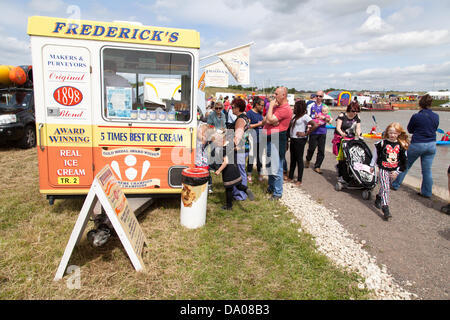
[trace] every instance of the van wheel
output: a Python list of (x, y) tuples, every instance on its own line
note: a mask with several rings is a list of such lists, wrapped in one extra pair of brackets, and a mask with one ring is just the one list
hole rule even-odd
[(36, 144), (36, 135), (34, 127), (30, 125), (27, 125), (25, 129), (24, 135), (19, 142), (19, 147), (25, 149), (31, 148), (35, 146)]

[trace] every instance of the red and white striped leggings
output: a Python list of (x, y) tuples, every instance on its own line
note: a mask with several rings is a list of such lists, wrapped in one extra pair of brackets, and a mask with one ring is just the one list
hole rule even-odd
[(389, 205), (390, 199), (390, 186), (392, 182), (391, 178), (390, 177), (390, 171), (385, 170), (380, 168), (379, 171), (380, 183), (380, 187), (378, 195), (381, 197), (382, 201), (382, 206), (386, 206)]

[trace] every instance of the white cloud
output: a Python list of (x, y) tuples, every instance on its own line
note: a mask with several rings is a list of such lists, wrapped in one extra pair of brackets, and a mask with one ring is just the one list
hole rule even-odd
[(315, 1), (314, 6), (318, 8), (323, 12), (329, 15), (337, 17), (342, 17), (347, 15), (358, 14), (366, 11), (367, 7), (375, 4), (382, 9), (388, 5), (392, 5), (396, 2), (401, 2), (398, 0), (338, 0), (340, 1), (332, 0), (324, 0), (320, 1)]
[(442, 77), (446, 77), (448, 81), (448, 75), (450, 72), (450, 61), (439, 64), (426, 64), (414, 65), (402, 67), (370, 68), (362, 70), (358, 72), (348, 72), (342, 75), (345, 77), (350, 77), (356, 79), (365, 79), (369, 80), (380, 79), (385, 79), (394, 76), (398, 79), (402, 79), (405, 81), (409, 79), (415, 79), (415, 81), (420, 81), (425, 76)]
[(157, 15), (157, 21), (162, 22), (169, 22), (172, 20), (168, 17), (163, 15)]
[(253, 4), (257, 3), (268, 9), (273, 12), (291, 14), (296, 11), (298, 7), (299, 7), (305, 3), (309, 2), (309, 0), (225, 0), (225, 2), (229, 4), (231, 8), (236, 8), (237, 5), (245, 6), (249, 3)]
[(218, 41), (214, 43), (214, 47), (222, 47), (222, 48), (227, 46), (228, 45), (227, 42), (222, 41)]
[(388, 22), (394, 24), (402, 24), (408, 21), (411, 21), (417, 18), (423, 14), (424, 10), (422, 7), (418, 6), (411, 7), (407, 6), (409, 7), (405, 7), (389, 16), (387, 19)]
[(256, 57), (264, 61), (285, 60), (300, 60), (333, 57), (337, 55), (360, 55), (360, 54), (381, 52), (386, 53), (397, 53), (403, 50), (411, 50), (415, 48), (420, 48), (441, 45), (445, 43), (450, 43), (450, 35), (448, 30), (426, 30), (424, 31), (417, 31), (384, 35), (367, 41), (344, 44), (338, 42), (316, 47), (307, 47), (304, 43), (299, 40), (290, 42), (284, 41), (276, 42), (272, 43), (266, 47), (260, 48), (256, 53)]
[(355, 45), (354, 50), (361, 53), (371, 51), (392, 52), (396, 52), (399, 50), (407, 50), (417, 48), (441, 45), (445, 43), (450, 43), (450, 35), (448, 30), (426, 30), (422, 31), (416, 31), (392, 34), (385, 35), (365, 42), (360, 42)]
[(0, 58), (1, 64), (14, 65), (22, 65), (31, 64), (31, 55), (30, 42), (20, 40), (14, 37), (7, 36), (0, 34), (0, 50), (1, 54)]
[(171, 9), (176, 8), (176, 3), (172, 1), (157, 0), (153, 6), (153, 8), (157, 9), (162, 8), (166, 8)]
[(35, 10), (41, 12), (55, 12), (61, 9), (65, 6), (64, 2), (61, 0), (32, 0), (29, 4), (30, 9)]

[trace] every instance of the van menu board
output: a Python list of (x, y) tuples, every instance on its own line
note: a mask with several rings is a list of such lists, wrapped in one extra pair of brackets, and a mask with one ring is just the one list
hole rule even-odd
[(109, 166), (105, 166), (96, 176), (96, 179), (99, 183), (107, 198), (113, 212), (110, 212), (117, 216), (126, 237), (143, 266), (143, 263), (141, 259), (143, 246), (147, 241), (145, 236), (137, 220), (133, 211), (131, 210), (126, 197), (120, 187)]
[(146, 269), (142, 257), (144, 244), (148, 243), (132, 209), (131, 209), (125, 196), (118, 184), (108, 164), (96, 175), (79, 215), (67, 245), (55, 276), (54, 280), (59, 280), (63, 277), (73, 251), (75, 246), (80, 240), (91, 216), (97, 200), (99, 201), (125, 249), (135, 269), (139, 271)]

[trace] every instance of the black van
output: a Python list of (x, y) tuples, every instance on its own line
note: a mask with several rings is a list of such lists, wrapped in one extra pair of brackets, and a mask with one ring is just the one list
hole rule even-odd
[(5, 89), (0, 89), (0, 144), (11, 142), (24, 149), (34, 147), (36, 143), (35, 113), (33, 89), (21, 88), (9, 88)]

